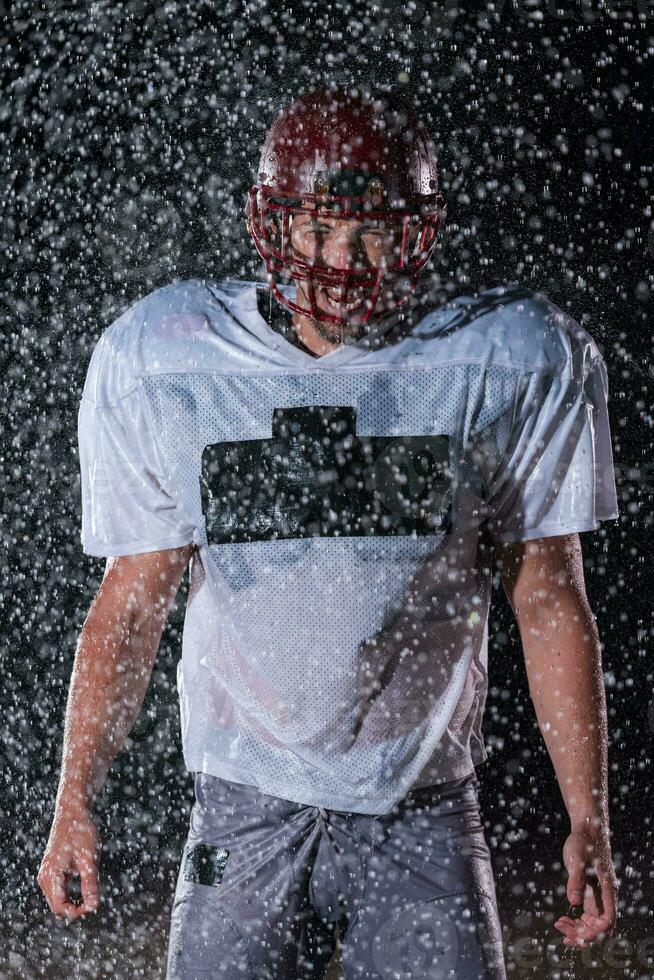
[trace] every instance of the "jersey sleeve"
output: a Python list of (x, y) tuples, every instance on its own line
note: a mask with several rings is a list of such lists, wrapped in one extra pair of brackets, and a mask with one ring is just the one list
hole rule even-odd
[(601, 521), (619, 517), (607, 406), (608, 396), (608, 377), (603, 359), (597, 350), (589, 355), (588, 348), (579, 348), (569, 361), (553, 369), (531, 372), (523, 379), (516, 397), (513, 420), (506, 448), (487, 495), (489, 532), (496, 542), (504, 543), (596, 529)]
[(126, 393), (109, 397), (108, 393), (115, 385), (116, 357), (102, 337), (92, 357), (78, 412), (78, 442), (82, 506), (81, 539), (83, 551), (89, 555), (101, 557), (123, 556), (182, 546), (193, 541), (193, 524), (184, 516), (166, 484), (165, 468), (158, 450), (149, 410), (140, 383), (131, 383)]

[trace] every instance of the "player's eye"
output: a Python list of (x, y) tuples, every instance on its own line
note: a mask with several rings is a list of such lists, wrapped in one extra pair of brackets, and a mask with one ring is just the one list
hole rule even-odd
[(373, 221), (366, 224), (363, 228), (361, 233), (365, 236), (378, 237), (385, 237), (390, 236), (391, 230), (386, 223)]
[(299, 226), (298, 229), (299, 233), (303, 236), (314, 236), (326, 234), (330, 231), (330, 227), (323, 224), (316, 224), (307, 222)]
[(392, 244), (394, 240), (394, 236), (391, 232), (378, 229), (371, 229), (362, 233), (362, 237), (364, 241), (375, 245), (384, 244)]

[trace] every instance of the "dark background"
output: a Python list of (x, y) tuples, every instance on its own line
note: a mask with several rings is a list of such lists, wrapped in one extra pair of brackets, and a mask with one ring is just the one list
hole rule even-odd
[(242, 220), (246, 189), (254, 181), (262, 136), (279, 108), (311, 80), (401, 85), (421, 109), (439, 150), (448, 219), (429, 271), (444, 297), (511, 280), (541, 290), (591, 331), (607, 362), (620, 519), (582, 536), (588, 593), (603, 640), (610, 734), (610, 787), (614, 861), (621, 886), (619, 921), (611, 948), (583, 953), (563, 951), (552, 922), (564, 911), (565, 872), (560, 858), (569, 823), (531, 704), (517, 631), (499, 587), (491, 616), (490, 685), (484, 728), (490, 760), (479, 769), (483, 815), (493, 859), (510, 976), (653, 977), (646, 955), (653, 950), (652, 821), (651, 502), (654, 486), (650, 309), (654, 236), (651, 208), (653, 4), (640, 0), (609, 2), (431, 3), (112, 2), (0, 5), (2, 229), (2, 513), (3, 698), (1, 815), (2, 919), (0, 977), (163, 977), (170, 904), (192, 799), (192, 776), (183, 770), (175, 676), (181, 645), (186, 579), (168, 623), (143, 711), (97, 803), (104, 904), (93, 922), (57, 925), (34, 881), (48, 837), (58, 779), (65, 702), (77, 637), (106, 564), (82, 553), (76, 428), (78, 404), (91, 351), (102, 330), (137, 298), (170, 281), (200, 276), (264, 278)]

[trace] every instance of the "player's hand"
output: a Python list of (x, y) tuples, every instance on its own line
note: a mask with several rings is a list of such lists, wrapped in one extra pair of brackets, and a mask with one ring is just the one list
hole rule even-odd
[[(96, 827), (88, 810), (77, 807), (73, 810), (57, 810), (48, 842), (37, 877), (37, 881), (54, 915), (70, 920), (77, 919), (97, 910), (99, 903), (99, 883), (98, 866), (100, 846)], [(79, 874), (81, 890), (81, 903), (73, 902), (70, 893), (71, 877)]]
[(563, 852), (564, 863), (568, 872), (567, 897), (570, 907), (576, 906), (575, 912), (577, 917), (572, 917), (573, 908), (554, 922), (554, 926), (564, 935), (564, 945), (573, 947), (586, 948), (594, 943), (601, 943), (611, 936), (617, 919), (617, 903), (618, 883), (611, 856), (609, 837), (607, 829), (572, 830), (564, 845)]

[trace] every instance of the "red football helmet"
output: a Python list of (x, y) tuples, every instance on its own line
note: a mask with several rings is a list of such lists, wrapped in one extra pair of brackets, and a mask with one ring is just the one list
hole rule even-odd
[[(369, 323), (383, 287), (387, 287), (382, 309), (377, 315), (381, 319), (402, 305), (416, 288), (418, 276), (430, 257), (445, 211), (444, 200), (437, 190), (437, 164), (434, 146), (415, 111), (396, 95), (324, 86), (310, 91), (283, 109), (269, 130), (261, 154), (257, 183), (249, 190), (246, 210), (248, 229), (266, 268), (269, 285), (275, 297), (289, 309), (324, 322), (345, 324), (349, 295), (356, 296), (366, 309), (359, 322)], [(293, 243), (293, 221), (305, 214), (343, 221), (363, 222), (384, 233), (387, 248), (384, 256), (354, 263), (349, 259), (339, 267), (321, 261), (320, 247), (309, 255)], [(316, 305), (315, 285), (338, 290), (338, 315), (328, 314)], [(286, 282), (292, 279), (297, 287), (296, 303), (281, 293), (276, 277)], [(298, 304), (301, 291), (310, 305)], [(394, 294), (399, 284), (404, 294), (399, 298)]]

